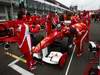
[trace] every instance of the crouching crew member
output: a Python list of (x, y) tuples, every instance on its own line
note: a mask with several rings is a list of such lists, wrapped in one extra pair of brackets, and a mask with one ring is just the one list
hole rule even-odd
[(88, 29), (86, 25), (87, 24), (81, 23), (76, 23), (78, 24), (73, 24), (71, 27), (76, 29), (77, 33), (74, 39), (75, 44), (77, 49), (76, 50), (77, 56), (83, 55), (81, 54), (84, 52), (84, 48), (83, 47), (85, 42), (84, 42), (86, 39), (86, 37), (88, 33)]

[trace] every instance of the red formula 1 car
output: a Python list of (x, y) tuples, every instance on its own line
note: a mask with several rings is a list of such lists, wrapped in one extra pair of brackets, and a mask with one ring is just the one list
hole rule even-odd
[[(63, 49), (61, 49), (60, 51), (56, 50), (54, 50), (55, 48), (52, 50), (54, 51), (51, 50), (52, 51), (47, 50), (49, 49), (49, 45), (53, 45), (51, 44), (55, 45), (53, 43), (55, 43), (55, 40), (59, 39), (63, 39), (64, 37), (72, 34), (72, 31), (70, 30), (71, 28), (67, 26), (59, 27), (63, 25), (58, 25), (58, 26), (57, 30), (55, 30), (50, 34), (44, 38), (41, 42), (36, 45), (36, 47), (33, 46), (32, 48), (33, 56), (34, 57), (42, 59), (42, 61), (43, 61), (50, 64), (59, 64), (60, 66), (64, 66), (65, 62), (68, 58), (68, 52), (66, 48), (64, 48), (65, 49), (65, 53)], [(85, 25), (83, 23), (79, 23), (74, 25), (77, 27), (74, 27), (78, 29), (79, 27), (79, 29), (84, 31), (87, 32), (87, 29), (83, 27)], [(42, 54), (44, 56), (41, 56), (41, 52)], [(82, 24), (83, 26), (80, 25)], [(54, 46), (56, 47), (57, 45)], [(65, 44), (67, 44), (66, 42)], [(72, 42), (71, 44), (73, 44)], [(59, 46), (61, 46), (60, 44)], [(58, 43), (59, 45), (59, 42)], [(63, 45), (62, 47), (63, 48)]]
[(62, 33), (59, 31), (55, 30), (54, 32), (47, 36), (39, 43), (38, 44), (35, 48), (35, 46), (32, 47), (33, 50), (39, 51), (35, 49), (41, 49), (41, 51), (34, 53), (33, 52), (33, 57), (35, 57), (39, 59), (43, 59), (41, 60), (43, 61), (50, 64), (59, 64), (61, 67), (64, 66), (65, 62), (68, 58), (67, 50), (66, 46), (67, 47), (64, 43), (63, 45), (64, 41), (64, 39), (62, 39), (58, 40), (58, 38), (62, 37)]
[(0, 23), (0, 43), (5, 43), (4, 46), (5, 49), (9, 48), (10, 46), (8, 43), (16, 42), (17, 41), (14, 29), (13, 27), (9, 27), (9, 24), (11, 24), (10, 21), (6, 22), (8, 21)]

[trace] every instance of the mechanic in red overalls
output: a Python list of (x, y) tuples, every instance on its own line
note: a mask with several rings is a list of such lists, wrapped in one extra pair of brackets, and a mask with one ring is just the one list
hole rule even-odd
[(84, 40), (85, 40), (88, 33), (88, 29), (86, 25), (87, 24), (85, 24), (81, 22), (79, 23), (73, 24), (71, 27), (76, 29), (77, 33), (75, 39), (74, 37), (74, 41), (76, 46), (76, 52), (77, 56), (81, 56), (84, 51), (83, 47), (84, 45)]
[(71, 24), (69, 25), (72, 25), (78, 23), (80, 19), (79, 16), (80, 15), (75, 14), (75, 15), (71, 17)]
[(45, 25), (46, 29), (46, 32), (48, 36), (52, 31), (52, 17), (53, 13), (48, 13), (46, 17)]
[(54, 26), (55, 28), (56, 26), (59, 22), (59, 17), (57, 13), (54, 13), (52, 18), (52, 22)]
[(29, 31), (29, 27), (28, 23), (26, 23), (25, 19), (27, 18), (25, 12), (26, 11), (22, 11), (21, 8), (18, 14), (18, 18), (15, 24), (18, 25), (17, 32), (17, 36), (18, 42), (17, 40), (18, 44), (18, 45), (22, 54), (23, 54), (27, 62), (26, 63), (29, 69), (29, 70), (33, 70), (34, 68), (34, 64), (35, 66), (36, 62), (33, 58), (31, 50), (32, 49), (31, 44), (31, 39)]
[[(88, 29), (89, 33), (90, 31), (90, 24), (91, 20), (90, 22), (90, 16), (89, 11), (83, 11), (83, 22), (87, 25)], [(89, 42), (89, 37), (90, 39), (89, 34), (88, 32), (87, 39), (86, 41)]]

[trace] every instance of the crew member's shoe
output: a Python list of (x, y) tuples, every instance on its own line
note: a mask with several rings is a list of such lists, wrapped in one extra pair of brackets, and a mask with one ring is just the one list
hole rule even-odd
[(28, 63), (28, 68), (31, 72), (32, 71), (36, 69), (36, 65), (37, 61), (34, 60)]
[(82, 54), (83, 53), (79, 53), (78, 52), (77, 57), (80, 57)]

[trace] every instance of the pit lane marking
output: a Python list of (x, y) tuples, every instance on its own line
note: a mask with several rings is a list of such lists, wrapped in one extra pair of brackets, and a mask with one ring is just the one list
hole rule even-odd
[(26, 70), (19, 66), (15, 64), (9, 64), (8, 66), (16, 71), (22, 75), (34, 75), (34, 74)]
[(75, 45), (71, 56), (70, 60), (68, 64), (68, 66), (66, 70), (65, 75), (68, 75), (69, 70), (73, 57), (73, 56), (75, 52), (76, 45)]
[(21, 61), (25, 63), (26, 63), (26, 60), (20, 57), (24, 57), (22, 56), (19, 57), (11, 53), (7, 52), (6, 51), (6, 55), (8, 55), (16, 59), (17, 60), (15, 60), (9, 64), (8, 65), (8, 66), (22, 75), (34, 75), (36, 74), (29, 72), (31, 71), (28, 71), (21, 67), (15, 64), (20, 61)]

